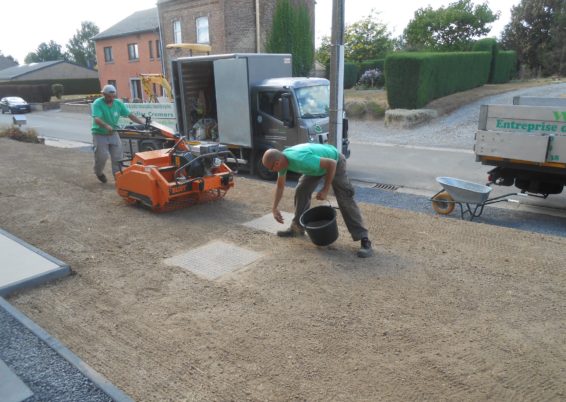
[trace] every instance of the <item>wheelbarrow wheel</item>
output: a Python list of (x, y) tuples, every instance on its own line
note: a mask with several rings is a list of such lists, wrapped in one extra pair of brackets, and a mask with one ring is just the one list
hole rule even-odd
[(443, 215), (447, 215), (451, 213), (455, 208), (455, 204), (453, 198), (445, 191), (444, 191), (433, 197), (432, 206), (435, 211), (439, 214)]

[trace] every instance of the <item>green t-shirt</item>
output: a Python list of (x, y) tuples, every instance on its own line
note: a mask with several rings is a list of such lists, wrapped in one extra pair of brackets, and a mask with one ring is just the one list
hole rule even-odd
[(320, 167), (320, 158), (326, 158), (338, 161), (340, 155), (338, 151), (333, 145), (327, 144), (318, 144), (306, 143), (289, 147), (282, 151), (288, 162), (288, 167), (279, 171), (279, 176), (284, 176), (289, 171), (290, 171), (310, 176), (322, 176), (326, 174), (326, 170)]
[(111, 134), (104, 128), (99, 126), (94, 120), (96, 116), (114, 128), (118, 128), (117, 122), (118, 123), (120, 116), (126, 117), (130, 115), (130, 110), (125, 106), (123, 102), (117, 99), (114, 99), (112, 105), (110, 106), (104, 101), (104, 97), (102, 97), (97, 99), (93, 102), (91, 110), (92, 110), (93, 122), (91, 130), (93, 134)]

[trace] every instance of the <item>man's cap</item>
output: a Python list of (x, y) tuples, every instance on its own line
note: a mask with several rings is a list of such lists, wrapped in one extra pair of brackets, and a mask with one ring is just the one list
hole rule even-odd
[(103, 94), (107, 94), (116, 93), (116, 88), (112, 85), (105, 85), (102, 90), (101, 93)]

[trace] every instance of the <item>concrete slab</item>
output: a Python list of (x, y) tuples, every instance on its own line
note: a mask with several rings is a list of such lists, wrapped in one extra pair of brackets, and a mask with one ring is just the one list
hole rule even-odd
[(37, 285), (70, 274), (70, 267), (65, 263), (47, 254), (5, 231), (0, 228), (0, 296), (5, 296), (16, 290)]
[(8, 366), (0, 359), (0, 394), (2, 402), (20, 402), (34, 395), (33, 392), (26, 386), (24, 382), (20, 380), (18, 376), (12, 372)]
[(207, 244), (180, 255), (165, 260), (166, 265), (178, 266), (206, 279), (213, 280), (217, 279), (226, 274), (241, 269), (259, 259), (262, 254), (220, 241), (214, 241)]
[(289, 227), (290, 223), (294, 216), (294, 214), (282, 211), (281, 213), (284, 219), (285, 224), (281, 224), (276, 221), (271, 213), (263, 216), (254, 220), (243, 223), (242, 225), (250, 228), (267, 232), (274, 234), (280, 230), (284, 230)]

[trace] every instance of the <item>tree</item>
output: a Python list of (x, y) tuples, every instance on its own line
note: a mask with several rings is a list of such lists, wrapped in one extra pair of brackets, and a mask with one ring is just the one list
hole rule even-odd
[(293, 76), (305, 76), (309, 75), (314, 59), (314, 39), (309, 12), (306, 5), (302, 4), (294, 7), (289, 0), (278, 0), (273, 18), (272, 28), (266, 43), (266, 51), (269, 53), (291, 53), (293, 56)]
[(489, 33), (491, 28), (487, 25), (499, 19), (499, 13), (493, 13), (486, 3), (474, 6), (471, 0), (458, 0), (457, 2), (451, 3), (446, 7), (441, 7), (435, 11), (432, 7), (421, 8), (416, 11), (413, 18), (405, 29), (403, 35), (406, 49), (441, 51), (448, 51), (469, 50), (474, 40)]
[(28, 53), (24, 60), (25, 64), (33, 63), (49, 61), (64, 60), (65, 56), (61, 50), (61, 46), (52, 40), (48, 43), (43, 42), (39, 45), (35, 52)]
[(87, 21), (81, 23), (81, 27), (71, 39), (67, 45), (69, 60), (77, 64), (85, 67), (92, 68), (96, 65), (96, 57), (95, 44), (92, 38), (99, 33), (99, 28), (94, 23)]
[(370, 60), (384, 58), (387, 53), (393, 50), (393, 41), (386, 25), (379, 22), (377, 13), (372, 9), (370, 14), (364, 18), (350, 25), (346, 26), (344, 36), (345, 58), (350, 61), (361, 62), (366, 60)]
[(519, 62), (526, 65), (538, 74), (541, 73), (545, 75), (556, 74), (566, 75), (566, 4), (563, 0), (523, 0), (511, 9), (511, 20), (505, 27), (502, 33), (501, 41), (504, 48), (516, 50)]
[(14, 66), (17, 66), (19, 63), (10, 55), (5, 56), (1, 50), (0, 53), (0, 69), (6, 68)]

